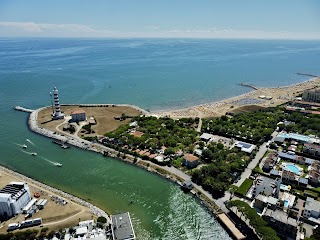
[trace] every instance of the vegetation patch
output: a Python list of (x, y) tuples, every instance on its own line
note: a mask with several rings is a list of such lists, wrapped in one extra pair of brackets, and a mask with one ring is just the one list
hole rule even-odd
[(240, 186), (237, 190), (236, 192), (239, 194), (244, 196), (248, 191), (252, 185), (253, 184), (253, 180), (251, 179), (245, 179), (245, 180)]
[(242, 213), (245, 218), (249, 220), (249, 224), (254, 228), (257, 234), (261, 239), (266, 240), (280, 240), (280, 239), (277, 235), (276, 231), (269, 227), (267, 222), (262, 219), (257, 213), (255, 209), (251, 208), (248, 204), (240, 200), (233, 200), (235, 201), (231, 201), (228, 203), (228, 207), (235, 207), (239, 210), (238, 211)]

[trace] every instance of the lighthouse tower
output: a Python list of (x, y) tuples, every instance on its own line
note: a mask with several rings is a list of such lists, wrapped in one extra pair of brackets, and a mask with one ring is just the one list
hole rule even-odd
[(54, 107), (55, 111), (53, 115), (53, 119), (63, 119), (64, 117), (65, 116), (61, 113), (59, 100), (58, 93), (58, 91), (56, 87), (54, 87), (53, 91), (54, 103)]

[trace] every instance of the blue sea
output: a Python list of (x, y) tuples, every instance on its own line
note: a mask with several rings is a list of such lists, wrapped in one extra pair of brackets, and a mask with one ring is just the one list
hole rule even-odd
[[(308, 79), (295, 73), (299, 72), (320, 75), (320, 41), (217, 40), (175, 39), (0, 39), (0, 164), (53, 186), (72, 193), (96, 204), (110, 213), (129, 211), (139, 239), (229, 239), (227, 234), (200, 202), (187, 194), (183, 194), (177, 186), (155, 175), (114, 159), (104, 157), (74, 148), (63, 150), (48, 139), (30, 132), (27, 125), (28, 114), (14, 111), (13, 107), (18, 105), (34, 109), (51, 104), (49, 93), (55, 85), (59, 90), (60, 103), (125, 103), (134, 104), (151, 111), (180, 108), (219, 100), (245, 93), (251, 90), (238, 84), (242, 82), (250, 83), (259, 87), (273, 87), (293, 84)], [(28, 151), (38, 152), (37, 158), (21, 150), (21, 144), (28, 144)], [(63, 164), (62, 168), (54, 167), (49, 161), (59, 162)], [(30, 139), (34, 145), (28, 143), (25, 139)], [(133, 200), (135, 204), (128, 204)]]

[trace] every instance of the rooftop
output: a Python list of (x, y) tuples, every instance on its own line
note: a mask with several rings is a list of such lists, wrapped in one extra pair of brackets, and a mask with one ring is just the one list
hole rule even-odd
[(246, 153), (251, 153), (256, 146), (252, 144), (247, 143), (239, 141), (238, 140), (235, 144), (235, 146), (241, 148), (241, 151), (248, 152)]
[(130, 216), (128, 212), (124, 213), (123, 213), (115, 215), (111, 215), (112, 225), (113, 223), (112, 232), (114, 240), (133, 240), (135, 239), (135, 235), (131, 221)]
[(267, 209), (264, 215), (267, 216), (268, 216), (278, 221), (279, 222), (297, 227), (298, 225), (295, 219), (294, 219), (290, 217), (284, 212), (279, 210), (275, 210)]
[(71, 112), (71, 115), (76, 114), (80, 114), (85, 113), (85, 111), (80, 109), (81, 110), (76, 110)]
[(311, 210), (318, 212), (320, 212), (320, 202), (310, 197), (307, 197), (306, 201), (305, 206), (306, 209)]
[(185, 154), (183, 157), (184, 159), (190, 162), (197, 161), (199, 158), (196, 156), (192, 154)]
[(200, 139), (211, 140), (209, 139), (214, 139), (214, 135), (206, 133), (203, 133), (200, 137)]

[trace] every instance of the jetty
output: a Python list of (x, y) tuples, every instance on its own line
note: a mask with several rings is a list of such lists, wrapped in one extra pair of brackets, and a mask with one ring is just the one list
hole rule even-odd
[(16, 106), (15, 108), (14, 106), (14, 110), (25, 112), (32, 113), (34, 110), (26, 108), (20, 106)]
[(319, 76), (311, 74), (305, 73), (299, 73), (299, 72), (295, 74), (300, 75), (311, 77), (319, 77)]
[(251, 88), (255, 90), (258, 90), (259, 88), (251, 84), (245, 83), (240, 83), (241, 86), (243, 86)]

